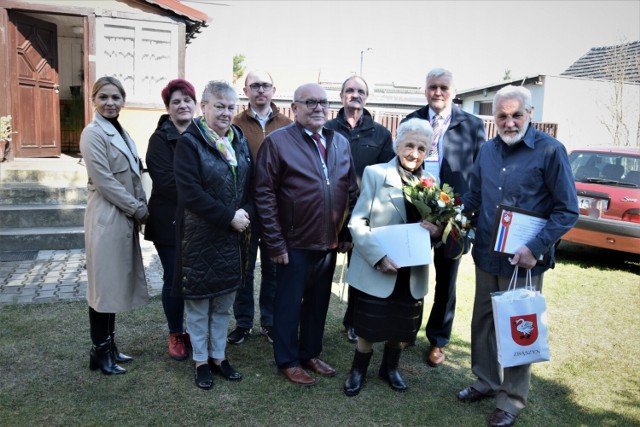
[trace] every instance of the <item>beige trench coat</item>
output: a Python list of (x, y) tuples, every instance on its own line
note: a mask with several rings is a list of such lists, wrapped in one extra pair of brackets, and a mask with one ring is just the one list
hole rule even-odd
[(134, 218), (144, 218), (147, 212), (145, 195), (141, 185), (139, 163), (135, 145), (127, 134), (129, 148), (114, 126), (100, 115), (96, 113), (94, 120), (81, 133), (80, 148), (89, 177), (88, 184), (89, 193), (84, 222), (86, 253), (86, 266), (88, 275), (87, 302), (96, 312), (113, 313), (126, 311), (148, 303), (148, 294), (140, 243), (140, 239)]

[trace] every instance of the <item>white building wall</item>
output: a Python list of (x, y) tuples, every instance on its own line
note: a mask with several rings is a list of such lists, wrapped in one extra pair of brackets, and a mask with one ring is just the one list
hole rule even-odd
[[(201, 3), (190, 4), (187, 0), (187, 5), (197, 8), (209, 16), (208, 27), (203, 29), (201, 33), (186, 46), (185, 65), (185, 78), (194, 85), (198, 101), (207, 82), (214, 80), (222, 80), (232, 84), (233, 76), (233, 54), (243, 53), (242, 46), (238, 46), (235, 42), (235, 34), (239, 31), (250, 31), (238, 24), (238, 16), (234, 13), (234, 8), (220, 4), (216, 5)], [(255, 43), (261, 43), (265, 41), (258, 37)], [(244, 80), (235, 86), (242, 87)]]
[[(548, 76), (545, 82), (545, 95), (541, 121), (558, 123), (558, 139), (565, 144), (568, 150), (594, 146), (611, 145), (613, 141), (612, 135), (607, 129), (605, 123), (612, 125), (614, 121), (611, 110), (613, 105), (614, 83), (556, 76)], [(640, 85), (634, 84), (625, 84), (622, 97), (623, 113), (622, 121), (629, 131), (628, 145), (639, 147), (636, 138), (640, 113)]]
[[(570, 150), (584, 147), (610, 145), (613, 143), (613, 138), (605, 123), (612, 127), (614, 122), (611, 109), (613, 105), (614, 82), (597, 81), (560, 76), (544, 76), (543, 84), (534, 84), (524, 86), (532, 92), (532, 104), (534, 108), (533, 120), (537, 122), (558, 123), (558, 139)], [(640, 141), (638, 141), (638, 123), (640, 115), (640, 84), (625, 84), (622, 97), (623, 113), (622, 121), (628, 132), (628, 145), (640, 149)], [(465, 111), (474, 113), (474, 102), (490, 102), (496, 93), (488, 91), (486, 95), (480, 94), (464, 98), (462, 107)]]

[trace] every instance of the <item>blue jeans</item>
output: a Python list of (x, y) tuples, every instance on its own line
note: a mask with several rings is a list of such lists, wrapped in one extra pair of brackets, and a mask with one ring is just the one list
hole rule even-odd
[(289, 261), (288, 265), (277, 265), (277, 287), (274, 308), (274, 355), (277, 366), (281, 369), (300, 365), (300, 361), (308, 360), (317, 356), (321, 353), (324, 330), (331, 293), (332, 280), (336, 263), (337, 254), (336, 250), (320, 251), (290, 249), (288, 253)]
[(231, 315), (231, 308), (235, 295), (235, 291), (212, 298), (202, 299), (191, 299), (185, 300), (185, 304), (187, 313), (187, 323), (193, 350), (192, 359), (196, 362), (203, 362), (207, 361), (209, 357), (217, 359), (225, 359), (226, 342), (228, 325)]
[(260, 316), (260, 322), (261, 326), (273, 326), (273, 311), (276, 288), (276, 265), (270, 260), (262, 241), (260, 238), (260, 229), (258, 224), (255, 220), (250, 227), (252, 232), (248, 254), (248, 267), (244, 286), (237, 291), (233, 309), (236, 322), (236, 326), (249, 329), (253, 327), (254, 307), (254, 273), (257, 257), (258, 247), (260, 247), (261, 265), (261, 279), (259, 300)]
[(176, 250), (174, 246), (162, 245), (156, 244), (155, 247), (163, 267), (163, 277), (162, 300), (163, 308), (167, 321), (170, 333), (180, 333), (184, 332), (184, 300), (180, 297), (176, 297), (171, 295), (172, 290)]

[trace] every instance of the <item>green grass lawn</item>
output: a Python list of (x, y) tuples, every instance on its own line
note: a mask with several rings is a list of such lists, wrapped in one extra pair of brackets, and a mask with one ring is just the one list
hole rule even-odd
[[(256, 332), (244, 345), (228, 347), (227, 358), (245, 376), (240, 383), (225, 382), (217, 376), (213, 391), (202, 391), (193, 384), (193, 364), (189, 361), (178, 362), (167, 357), (167, 329), (160, 300), (157, 296), (144, 308), (117, 316), (119, 348), (136, 359), (125, 367), (130, 370), (125, 376), (109, 377), (88, 369), (89, 349), (88, 310), (85, 302), (0, 306), (0, 426), (114, 425), (309, 426), (482, 426), (493, 407), (491, 399), (469, 405), (457, 402), (456, 393), (474, 380), (470, 367), (470, 325), (474, 288), (474, 268), (471, 256), (464, 256), (458, 283), (458, 307), (452, 340), (446, 351), (448, 360), (442, 368), (430, 368), (423, 362), (428, 344), (422, 330), (416, 346), (404, 350), (400, 369), (410, 389), (404, 393), (395, 393), (376, 376), (382, 352), (380, 344), (375, 347), (369, 379), (360, 395), (350, 398), (343, 395), (341, 387), (349, 370), (354, 346), (346, 341), (340, 322), (346, 306), (337, 295), (332, 299), (325, 336), (323, 358), (340, 371), (335, 378), (322, 378), (315, 387), (305, 388), (290, 383), (277, 374), (270, 344)], [(529, 404), (517, 422), (517, 426), (640, 426), (640, 257), (562, 243), (557, 267), (545, 275), (544, 293), (547, 299), (552, 361), (534, 365)], [(431, 306), (431, 294), (425, 300), (425, 323)]]

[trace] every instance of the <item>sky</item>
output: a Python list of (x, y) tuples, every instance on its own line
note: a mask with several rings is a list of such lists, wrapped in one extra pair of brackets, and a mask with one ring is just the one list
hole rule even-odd
[(210, 16), (210, 24), (187, 49), (186, 77), (199, 87), (211, 79), (231, 80), (229, 57), (243, 53), (247, 70), (264, 69), (271, 73), (280, 92), (289, 93), (302, 83), (319, 81), (341, 82), (350, 75), (360, 73), (362, 56), (362, 74), (370, 84), (390, 83), (423, 88), (426, 74), (431, 68), (442, 67), (451, 70), (459, 91), (501, 81), (507, 69), (514, 79), (541, 74), (558, 75), (592, 48), (640, 40), (640, 0), (626, 1), (323, 1), (262, 1), (186, 0), (182, 2), (206, 13)]

